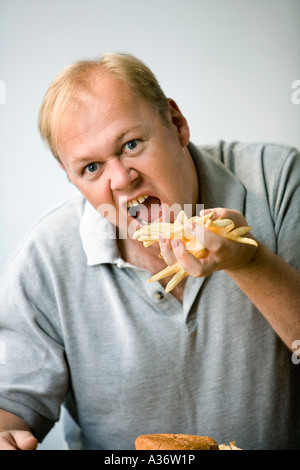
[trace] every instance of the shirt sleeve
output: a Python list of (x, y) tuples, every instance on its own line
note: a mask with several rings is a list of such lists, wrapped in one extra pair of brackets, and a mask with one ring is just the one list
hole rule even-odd
[(59, 418), (61, 405), (66, 396), (69, 377), (56, 302), (50, 277), (47, 273), (47, 268), (34, 242), (20, 250), (12, 259), (5, 270), (0, 285), (0, 339), (2, 350), (2, 359), (0, 363), (0, 408), (15, 414), (23, 419), (32, 430), (40, 442)]
[[(274, 228), (277, 240), (277, 254), (283, 259), (297, 269), (300, 270), (300, 191), (300, 153), (297, 149), (281, 146), (267, 148), (265, 157), (266, 167), (266, 175), (268, 182), (269, 199), (270, 209), (274, 224)], [(270, 176), (274, 170), (275, 159), (279, 160), (280, 164), (277, 169), (275, 178)]]

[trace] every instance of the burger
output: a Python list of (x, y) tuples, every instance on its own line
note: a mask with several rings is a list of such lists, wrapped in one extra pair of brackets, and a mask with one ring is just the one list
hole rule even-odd
[(211, 438), (207, 436), (202, 436), (182, 434), (149, 434), (145, 435), (141, 435), (137, 438), (135, 442), (135, 446), (136, 450), (219, 450), (218, 444)]

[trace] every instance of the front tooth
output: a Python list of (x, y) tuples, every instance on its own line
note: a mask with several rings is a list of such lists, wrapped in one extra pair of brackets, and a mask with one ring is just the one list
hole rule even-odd
[(138, 198), (131, 201), (128, 201), (127, 203), (127, 207), (129, 208), (133, 206), (137, 206), (140, 203), (144, 202), (149, 196), (147, 195), (143, 195), (139, 197)]

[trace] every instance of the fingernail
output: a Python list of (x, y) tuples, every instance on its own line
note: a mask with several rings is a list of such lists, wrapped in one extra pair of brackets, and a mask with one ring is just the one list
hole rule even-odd
[(199, 215), (202, 216), (207, 214), (213, 212), (213, 209), (202, 209), (201, 211), (200, 209)]

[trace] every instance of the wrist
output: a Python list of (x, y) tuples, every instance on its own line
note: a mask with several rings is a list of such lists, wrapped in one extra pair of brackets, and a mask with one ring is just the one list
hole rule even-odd
[(257, 240), (257, 246), (247, 262), (238, 267), (230, 268), (224, 270), (230, 277), (237, 276), (241, 276), (248, 275), (255, 271), (259, 270), (264, 264), (265, 254), (266, 247), (261, 243)]

